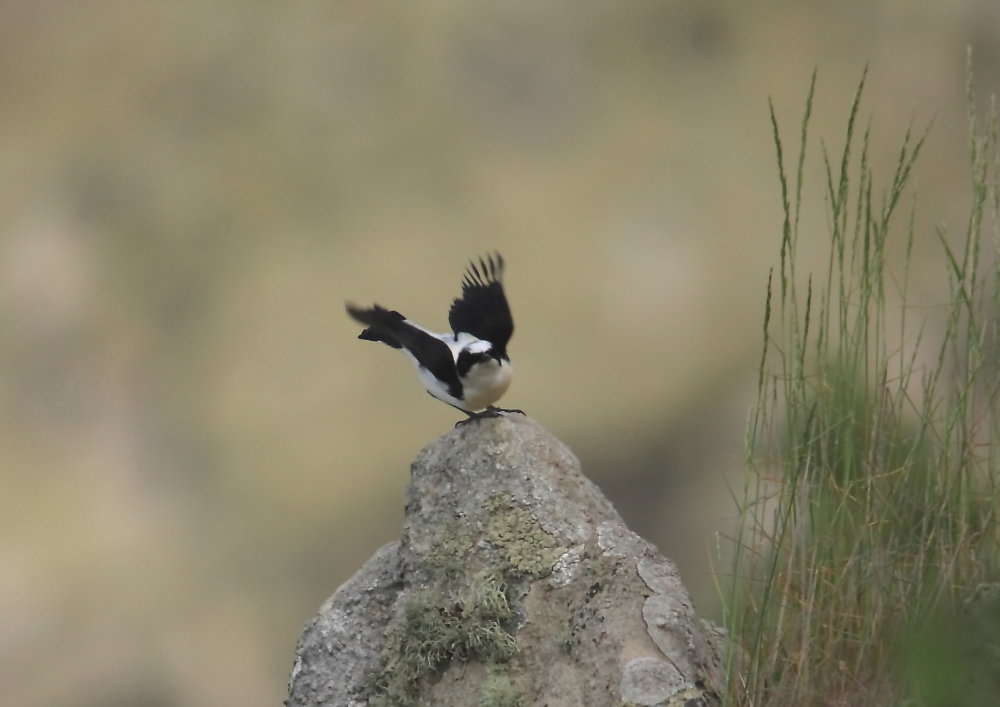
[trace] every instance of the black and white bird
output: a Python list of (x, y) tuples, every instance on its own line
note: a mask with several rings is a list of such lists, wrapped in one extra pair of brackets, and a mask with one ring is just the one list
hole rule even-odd
[(466, 413), (469, 417), (458, 424), (486, 417), (494, 417), (502, 413), (523, 411), (493, 407), (509, 387), (513, 370), (506, 350), (513, 332), (513, 321), (501, 281), (505, 260), (497, 253), (469, 264), (462, 283), (462, 295), (452, 303), (448, 319), (453, 333), (439, 334), (429, 331), (409, 320), (397, 311), (388, 310), (376, 304), (369, 308), (363, 308), (347, 303), (347, 313), (365, 327), (358, 339), (380, 342), (401, 350), (413, 361), (422, 384), (430, 395)]

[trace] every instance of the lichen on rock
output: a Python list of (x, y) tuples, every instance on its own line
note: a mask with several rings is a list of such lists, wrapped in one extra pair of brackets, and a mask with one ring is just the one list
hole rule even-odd
[(561, 556), (567, 552), (566, 548), (560, 545), (554, 537), (542, 530), (537, 521), (526, 509), (518, 506), (513, 497), (497, 495), (491, 497), (484, 506), (488, 516), (486, 539), (502, 551), (505, 562), (505, 569), (510, 573), (521, 573), (536, 579), (549, 575)]

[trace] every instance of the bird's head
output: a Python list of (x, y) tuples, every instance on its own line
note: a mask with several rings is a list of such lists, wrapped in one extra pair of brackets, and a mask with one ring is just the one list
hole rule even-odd
[(465, 375), (473, 365), (495, 361), (497, 365), (501, 365), (507, 358), (506, 352), (498, 348), (488, 341), (482, 340), (476, 340), (463, 347), (457, 358), (457, 366), (459, 375)]

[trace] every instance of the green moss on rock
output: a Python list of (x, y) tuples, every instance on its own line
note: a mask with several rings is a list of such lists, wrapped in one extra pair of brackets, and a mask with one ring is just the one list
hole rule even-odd
[[(456, 662), (478, 661), (492, 667), (507, 663), (518, 651), (512, 630), (516, 620), (508, 598), (508, 585), (514, 581), (547, 576), (566, 549), (540, 527), (535, 519), (511, 497), (497, 495), (487, 501), (485, 538), (500, 554), (477, 554), (474, 530), (465, 518), (455, 518), (434, 535), (422, 563), (430, 575), (424, 578), (428, 587), (411, 593), (401, 616), (389, 624), (379, 667), (370, 677), (372, 707), (405, 707), (418, 703), (421, 682)], [(483, 685), (480, 701), (481, 707), (519, 707), (523, 700), (509, 679), (491, 672)], [(473, 573), (477, 563), (492, 566)]]
[(417, 698), (421, 679), (434, 674), (451, 662), (478, 660), (487, 664), (506, 663), (517, 651), (516, 639), (505, 627), (513, 617), (502, 580), (493, 574), (484, 572), (476, 575), (469, 586), (455, 598), (441, 589), (430, 589), (414, 592), (403, 613), (403, 620), (394, 622), (387, 632), (380, 667), (371, 678), (372, 697), (370, 704), (377, 707), (403, 707), (414, 704)]
[(483, 683), (480, 694), (478, 707), (522, 707), (524, 701), (521, 693), (507, 676), (491, 672)]

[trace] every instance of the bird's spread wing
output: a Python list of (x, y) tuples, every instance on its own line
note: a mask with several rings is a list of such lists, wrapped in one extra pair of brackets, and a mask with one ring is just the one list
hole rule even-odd
[(510, 310), (501, 281), (504, 264), (503, 258), (498, 253), (479, 260), (478, 265), (474, 262), (469, 265), (462, 283), (462, 296), (454, 301), (449, 312), (449, 323), (453, 331), (457, 334), (461, 332), (468, 333), (492, 343), (498, 351), (505, 352), (507, 344), (512, 335), (514, 326)]
[(374, 305), (370, 308), (361, 308), (349, 303), (346, 307), (348, 313), (357, 321), (366, 327), (357, 338), (365, 340), (379, 341), (395, 348), (403, 348), (412, 355), (419, 365), (432, 373), (448, 390), (449, 394), (456, 398), (461, 395), (462, 387), (456, 370), (454, 357), (450, 348), (442, 339), (410, 322), (398, 312), (388, 310), (378, 305)]

